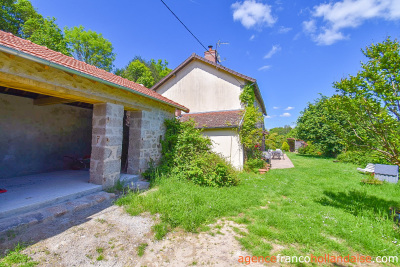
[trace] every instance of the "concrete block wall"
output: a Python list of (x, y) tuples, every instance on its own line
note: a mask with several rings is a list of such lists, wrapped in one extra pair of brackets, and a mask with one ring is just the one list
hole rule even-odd
[(0, 179), (54, 171), (59, 171), (69, 167), (63, 156), (83, 157), (90, 154), (91, 148), (92, 114), (92, 110), (60, 104), (45, 106), (37, 106), (33, 104), (33, 99), (10, 95), (0, 94)]
[(165, 134), (166, 129), (164, 123), (165, 119), (170, 119), (174, 117), (174, 113), (160, 109), (154, 108), (150, 111), (146, 111), (130, 112), (130, 127), (129, 138), (128, 161), (128, 174), (139, 174), (148, 169), (150, 159), (154, 160), (156, 165), (160, 163), (161, 155), (161, 141)]
[(92, 150), (90, 168), (90, 182), (96, 184), (102, 184), (104, 188), (112, 187), (119, 178), (120, 177), (122, 144), (123, 132), (123, 116), (124, 106), (115, 104), (106, 103), (102, 104), (95, 104), (93, 109), (92, 130)]

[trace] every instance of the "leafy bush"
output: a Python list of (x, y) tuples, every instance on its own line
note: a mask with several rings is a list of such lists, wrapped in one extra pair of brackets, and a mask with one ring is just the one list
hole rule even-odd
[(211, 151), (211, 140), (201, 134), (201, 130), (196, 129), (194, 121), (190, 121), (181, 123), (176, 119), (166, 120), (165, 124), (167, 128), (165, 137), (162, 143), (162, 153), (163, 157), (160, 166), (156, 168), (149, 168), (149, 171), (145, 172), (146, 177), (155, 177), (159, 174), (169, 174), (183, 180), (187, 179), (198, 185), (211, 186), (216, 187), (237, 185), (239, 181), (237, 174), (233, 167), (217, 154)]
[(253, 172), (258, 173), (258, 169), (260, 169), (264, 168), (265, 163), (262, 159), (258, 158), (251, 158), (247, 160), (244, 166), (244, 170), (248, 172), (252, 171)]
[(282, 145), (281, 149), (284, 151), (289, 151), (290, 149), (290, 147), (286, 141), (285, 141)]
[(363, 151), (347, 151), (337, 156), (337, 160), (344, 162), (357, 164), (356, 165), (364, 166), (368, 164), (368, 163), (381, 164), (390, 164), (384, 159), (380, 158), (378, 153), (374, 151), (367, 152)]
[(306, 155), (318, 156), (322, 155), (322, 153), (320, 149), (315, 145), (311, 143), (308, 143), (308, 145), (304, 147), (299, 148), (298, 150), (299, 154)]
[(200, 185), (217, 187), (224, 186), (237, 185), (238, 181), (237, 176), (234, 169), (223, 159), (218, 155), (214, 153), (210, 152), (211, 153), (205, 153), (185, 162), (182, 164), (178, 164), (172, 169), (171, 174), (179, 179), (186, 179), (190, 180), (196, 184)]

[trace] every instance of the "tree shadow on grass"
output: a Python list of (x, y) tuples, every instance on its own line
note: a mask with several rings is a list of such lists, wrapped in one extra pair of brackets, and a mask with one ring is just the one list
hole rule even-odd
[(389, 201), (372, 195), (368, 195), (367, 192), (358, 190), (352, 190), (347, 192), (340, 192), (324, 191), (324, 196), (317, 200), (316, 202), (324, 206), (330, 206), (341, 209), (356, 216), (381, 217), (391, 216), (390, 207), (400, 207), (400, 201)]

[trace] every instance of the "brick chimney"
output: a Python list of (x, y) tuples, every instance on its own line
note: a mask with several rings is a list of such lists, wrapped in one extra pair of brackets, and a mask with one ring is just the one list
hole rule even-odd
[(217, 63), (217, 57), (216, 50), (213, 50), (213, 46), (209, 45), (211, 46), (208, 46), (209, 50), (204, 52), (204, 55), (205, 59), (206, 59), (215, 63)]

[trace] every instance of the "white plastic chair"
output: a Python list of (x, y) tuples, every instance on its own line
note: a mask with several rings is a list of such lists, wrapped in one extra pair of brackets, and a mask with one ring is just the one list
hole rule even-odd
[(365, 173), (374, 173), (375, 171), (375, 164), (369, 163), (368, 163), (366, 167), (363, 169), (361, 168), (357, 168), (358, 171)]

